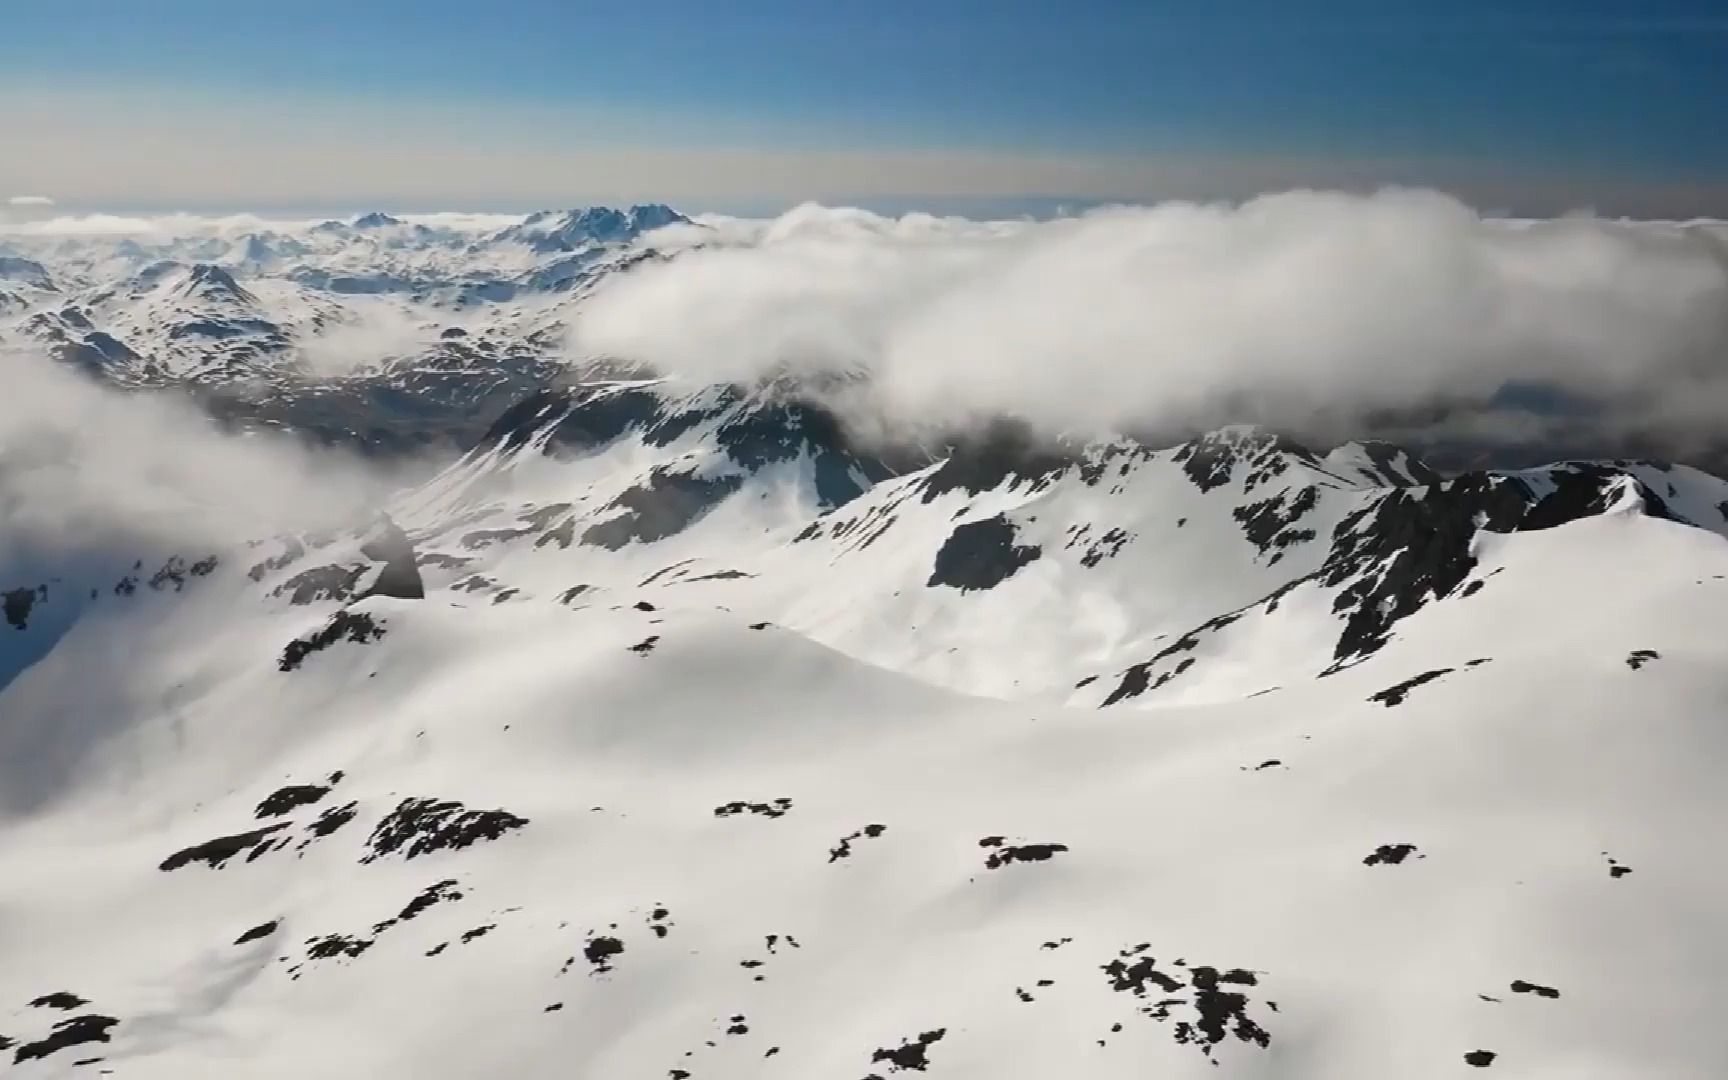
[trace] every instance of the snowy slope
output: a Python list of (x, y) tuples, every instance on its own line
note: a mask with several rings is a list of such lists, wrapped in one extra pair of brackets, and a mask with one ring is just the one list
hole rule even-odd
[[(538, 548), (570, 578), (607, 575), (608, 584), (570, 599), (461, 586), (447, 560), (537, 542), (544, 531), (446, 553), (435, 507), (484, 506), (480, 475), (446, 476), (407, 507), (426, 596), (371, 594), (405, 550), (385, 533), (232, 552), (184, 587), (104, 599), (2, 693), (0, 996), (7, 1076), (449, 1076), (1450, 1077), (1486, 1060), (1497, 1076), (1707, 1077), (1728, 1066), (1714, 1027), (1720, 874), (1692, 843), (1722, 811), (1716, 714), (1728, 688), (1714, 654), (1728, 566), (1723, 538), (1625, 499), (1536, 530), (1474, 534), (1479, 597), (1426, 604), (1362, 662), (1252, 698), (1100, 709), (967, 695), (754, 617), (783, 598), (774, 566), (813, 587), (780, 524), (800, 501), (825, 526), (882, 491), (931, 486), (943, 466), (885, 481), (830, 512), (793, 474), (832, 451), (818, 425), (779, 422), (782, 452), (674, 538), (704, 534), (713, 564), (757, 552), (756, 579), (727, 579), (732, 595), (627, 580), (624, 552), (687, 554), (674, 539)], [(621, 476), (596, 460), (637, 454), (642, 476), (675, 461), (711, 478), (738, 474), (752, 405), (716, 394), (636, 420), (677, 427), (694, 403), (703, 420), (657, 449), (649, 439), (534, 464), (592, 502), (614, 501)], [(1046, 520), (1070, 478), (1061, 471), (934, 497)], [(884, 586), (834, 555), (830, 569), (867, 605)], [(1164, 463), (1198, 451), (1146, 452), (1148, 499)], [(1196, 446), (1255, 447), (1241, 431)], [(951, 585), (902, 584), (959, 603)]]
[[(126, 426), (151, 393), (0, 429), (0, 1077), (628, 1078), (1421, 1080), (1476, 1075), (1575, 1080), (1720, 1078), (1724, 876), (1708, 842), (1724, 813), (1721, 640), (1728, 597), (1728, 482), (1684, 465), (1608, 459), (1442, 476), (1401, 448), (1369, 440), (1323, 449), (1241, 425), (1179, 439), (1047, 439), (1007, 419), (918, 446), (867, 440), (832, 407), (834, 385), (707, 386), (604, 357), (580, 371), (563, 362), (564, 329), (611, 274), (674, 254), (652, 238), (678, 215), (652, 206), (467, 219), (383, 215), (136, 238), (10, 237), (0, 259), (0, 344), (34, 346), (101, 386), (182, 391), (242, 435), (178, 441), (196, 414)], [(386, 499), (341, 456), (267, 455), (260, 428), (395, 456), (463, 446)], [(267, 507), (267, 529), (199, 516), (239, 491)], [(116, 479), (88, 476), (116, 456), (139, 459)], [(60, 487), (84, 499), (56, 516)]]

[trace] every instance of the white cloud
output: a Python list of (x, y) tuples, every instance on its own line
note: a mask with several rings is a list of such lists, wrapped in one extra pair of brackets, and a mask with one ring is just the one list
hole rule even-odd
[(0, 396), (0, 572), (42, 556), (62, 561), (105, 550), (126, 550), (128, 544), (236, 543), (267, 537), (278, 532), (365, 522), (393, 481), (377, 467), (336, 452), (311, 449), (284, 436), (225, 434), (189, 401), (174, 394), (125, 393), (106, 389), (60, 368), (37, 353), (0, 352), (6, 392)]
[(258, 231), (295, 231), (316, 223), (308, 219), (273, 219), (252, 214), (206, 215), (183, 213), (148, 215), (129, 215), (96, 212), (84, 214), (67, 214), (9, 222), (0, 218), (0, 234), (49, 237), (148, 237), (169, 238), (203, 236), (229, 236)]
[(13, 195), (7, 201), (9, 206), (16, 208), (27, 208), (50, 207), (54, 205), (54, 200), (48, 197), (39, 195)]
[(1318, 433), (1344, 432), (1373, 413), (1486, 397), (1509, 380), (1542, 382), (1613, 403), (1611, 423), (1669, 423), (1711, 433), (1728, 399), (1728, 228), (1571, 218), (1516, 222), (1490, 220), (1433, 191), (1389, 190), (1370, 196), (1298, 191), (1227, 205), (1171, 203), (1149, 208), (1109, 208), (1058, 221), (989, 224), (803, 207), (769, 223), (720, 222), (723, 243), (636, 271), (602, 292), (574, 327), (575, 351), (627, 356), (696, 378), (747, 380), (780, 370), (845, 370), (868, 375), (867, 410), (876, 418), (944, 425), (998, 412), (1018, 413), (1049, 431), (1183, 427), (1249, 420)]
[(423, 319), (417, 319), (401, 305), (388, 298), (353, 296), (346, 299), (346, 320), (328, 326), (319, 333), (305, 338), (299, 345), (298, 358), (308, 372), (321, 377), (341, 376), (354, 373), (359, 368), (426, 348), (437, 340), (438, 326)]

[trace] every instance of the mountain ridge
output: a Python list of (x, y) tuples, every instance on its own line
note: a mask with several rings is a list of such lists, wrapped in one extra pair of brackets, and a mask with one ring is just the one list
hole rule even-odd
[[(562, 331), (611, 276), (685, 249), (632, 239), (557, 251), (571, 236), (656, 221), (654, 208), (538, 216), (527, 234), (370, 214), (273, 240), (262, 233), (46, 260), (62, 291), (0, 327), (82, 371), (61, 403), (0, 432), (0, 1077), (654, 1077), (689, 1080), (962, 1078), (1447, 1080), (1458, 1075), (1712, 1077), (1728, 1071), (1715, 1026), (1723, 871), (1698, 842), (1723, 815), (1720, 646), (1728, 591), (1728, 480), (1685, 465), (1610, 457), (1512, 469), (1442, 468), (1370, 431), (1332, 445), (1265, 428), (1057, 435), (1009, 414), (947, 428), (853, 413), (864, 376), (726, 382), (680, 377), (616, 356), (569, 363)], [(369, 450), (369, 466), (303, 450), (303, 441)]]

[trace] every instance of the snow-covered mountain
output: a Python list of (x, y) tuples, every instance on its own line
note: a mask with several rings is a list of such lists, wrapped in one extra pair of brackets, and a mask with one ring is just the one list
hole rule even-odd
[[(11, 1076), (891, 1078), (1205, 1077), (1367, 1080), (1464, 1076), (1705, 1078), (1728, 1070), (1715, 1028), (1723, 873), (1701, 843), (1728, 805), (1714, 768), (1727, 686), (1718, 647), (1728, 580), (1728, 482), (1683, 466), (1610, 460), (1440, 477), (1402, 449), (1360, 442), (1320, 453), (1253, 427), (1224, 428), (1180, 443), (1046, 440), (1008, 421), (934, 448), (882, 447), (797, 392), (613, 378), (545, 384), (517, 398), (458, 461), (348, 530), (203, 544), (14, 552), (0, 576), (0, 1074)], [(390, 233), (404, 224), (363, 218), (343, 230)]]
[(559, 363), (571, 314), (607, 275), (662, 255), (652, 233), (690, 220), (667, 206), (656, 205), (535, 213), (501, 226), (495, 214), (476, 221), (434, 215), (415, 220), (374, 211), (346, 221), (207, 226), (127, 237), (20, 233), (0, 236), (0, 347), (46, 354), (112, 386), (187, 389), (226, 419), (254, 426), (283, 427), (321, 439), (389, 452), (415, 448), (428, 439), (466, 444), (513, 399), (547, 379)]

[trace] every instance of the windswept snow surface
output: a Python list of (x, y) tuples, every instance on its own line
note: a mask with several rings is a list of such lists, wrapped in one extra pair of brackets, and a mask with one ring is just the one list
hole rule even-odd
[(513, 407), (463, 460), (350, 531), (0, 567), (0, 1073), (9, 1077), (824, 1078), (1439, 1078), (1704, 1079), (1728, 1074), (1721, 1035), (1727, 881), (1710, 839), (1724, 815), (1728, 675), (1720, 661), (1728, 587), (1722, 480), (1680, 467), (1612, 461), (1440, 479), (1394, 448), (1351, 446), (1323, 456), (1251, 428), (1224, 429), (1176, 446), (1035, 443), (1006, 428), (917, 464), (879, 459), (818, 407), (740, 390), (615, 381), (549, 388)]

